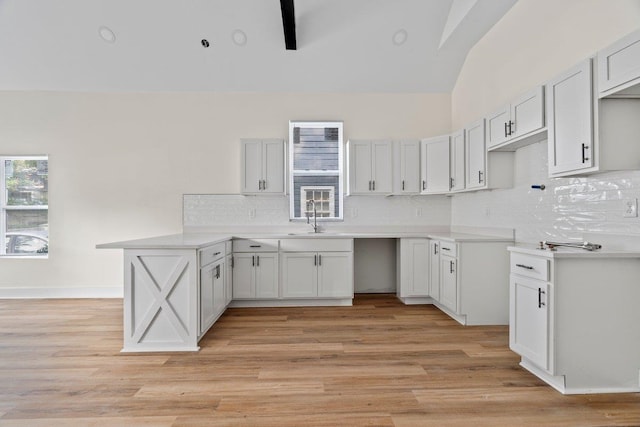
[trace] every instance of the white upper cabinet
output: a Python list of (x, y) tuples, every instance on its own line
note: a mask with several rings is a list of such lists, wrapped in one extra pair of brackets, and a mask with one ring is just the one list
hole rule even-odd
[(421, 187), (421, 194), (430, 194), (445, 193), (449, 191), (450, 177), (449, 171), (450, 141), (450, 137), (447, 135), (426, 139), (421, 140), (421, 174), (422, 178)]
[(592, 61), (588, 59), (567, 71), (548, 83), (547, 113), (548, 117), (548, 149), (549, 173), (551, 177), (567, 175), (594, 167), (593, 120), (592, 73)]
[(417, 194), (420, 192), (420, 141), (416, 140), (401, 140), (394, 143), (394, 194), (404, 195)]
[(539, 86), (517, 98), (509, 104), (501, 108), (486, 118), (486, 138), (488, 150), (501, 148), (505, 150), (514, 150), (528, 144), (540, 141), (544, 138), (545, 117), (544, 110), (544, 86)]
[(465, 190), (465, 134), (464, 130), (457, 131), (451, 135), (450, 146), (450, 192)]
[(598, 68), (598, 89), (600, 97), (611, 96), (640, 96), (640, 30), (630, 34), (606, 48), (600, 51), (597, 56)]
[(392, 144), (390, 140), (352, 140), (348, 142), (349, 170), (348, 168), (350, 194), (372, 195), (376, 194), (387, 195), (392, 193)]
[(466, 178), (465, 183), (466, 189), (474, 189), (486, 187), (486, 159), (485, 136), (485, 123), (483, 119), (470, 125), (465, 128), (465, 150), (466, 154), (465, 171)]
[(285, 194), (285, 158), (284, 141), (277, 139), (241, 139), (242, 153), (241, 160), (242, 184), (242, 194)]

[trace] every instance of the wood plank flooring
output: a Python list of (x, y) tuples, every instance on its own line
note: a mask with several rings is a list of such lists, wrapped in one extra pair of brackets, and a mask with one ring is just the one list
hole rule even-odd
[(202, 350), (196, 353), (122, 354), (122, 300), (0, 300), (0, 426), (398, 426), (640, 426), (640, 394), (563, 396), (518, 366), (519, 358), (508, 349), (508, 327), (462, 327), (432, 306), (403, 306), (391, 295), (358, 295), (353, 307), (258, 309), (229, 309), (201, 342)]

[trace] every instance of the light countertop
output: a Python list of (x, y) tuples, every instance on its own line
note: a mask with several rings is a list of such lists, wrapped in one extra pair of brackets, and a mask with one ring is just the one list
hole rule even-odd
[(524, 254), (544, 257), (552, 259), (559, 258), (640, 258), (640, 251), (628, 250), (622, 250), (608, 249), (605, 245), (602, 249), (590, 251), (577, 248), (557, 247), (555, 251), (544, 249), (540, 249), (537, 245), (521, 243), (507, 248), (510, 251)]
[(199, 249), (232, 239), (248, 238), (259, 239), (297, 239), (301, 238), (324, 239), (347, 238), (427, 238), (459, 242), (513, 242), (512, 238), (490, 235), (452, 232), (427, 232), (423, 231), (409, 232), (381, 232), (369, 231), (367, 232), (323, 232), (319, 233), (307, 232), (298, 232), (252, 233), (248, 234), (232, 232), (226, 233), (187, 233), (158, 236), (147, 238), (107, 243), (97, 245), (97, 249)]

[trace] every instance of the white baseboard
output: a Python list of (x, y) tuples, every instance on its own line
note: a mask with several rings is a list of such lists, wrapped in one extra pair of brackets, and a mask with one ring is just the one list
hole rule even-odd
[(76, 287), (74, 288), (0, 288), (0, 299), (34, 299), (57, 298), (123, 298), (123, 287)]

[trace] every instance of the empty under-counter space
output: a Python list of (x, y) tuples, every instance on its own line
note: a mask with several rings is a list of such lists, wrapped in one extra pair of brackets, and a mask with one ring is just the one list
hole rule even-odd
[(355, 238), (354, 243), (354, 293), (396, 293), (396, 238)]

